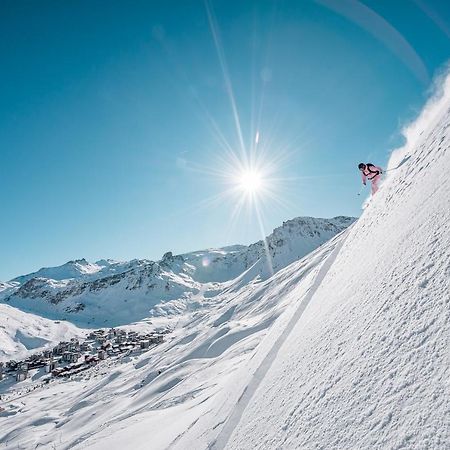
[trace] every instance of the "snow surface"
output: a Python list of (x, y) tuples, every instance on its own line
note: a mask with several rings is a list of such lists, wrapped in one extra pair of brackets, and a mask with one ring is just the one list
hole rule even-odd
[[(99, 448), (149, 448), (148, 429), (153, 430), (150, 448), (166, 448), (178, 440), (192, 423), (199, 420), (225, 400), (228, 411), (234, 406), (233, 396), (228, 396), (229, 389), (235, 392), (235, 375), (240, 373), (241, 365), (251, 360), (263, 337), (267, 335), (276, 338), (289, 320), (297, 299), (306, 293), (318, 270), (339, 242), (335, 239), (304, 259), (289, 266), (265, 281), (259, 280), (259, 268), (255, 266), (230, 283), (217, 295), (209, 297), (198, 294), (199, 302), (196, 308), (177, 317), (173, 333), (166, 335), (166, 342), (141, 355), (99, 364), (98, 368), (70, 381), (57, 380), (16, 400), (9, 390), (5, 394), (13, 399), (4, 405), (3, 421), (0, 412), (0, 427), (10, 430), (1, 441), (7, 448), (45, 446), (56, 444), (57, 448), (83, 448), (93, 445)], [(118, 432), (111, 441), (109, 435), (117, 427)], [(138, 441), (130, 443), (130, 435), (135, 435)], [(163, 423), (172, 424), (164, 428)]]
[(84, 280), (92, 280), (111, 275), (124, 272), (138, 266), (148, 263), (150, 261), (144, 260), (134, 260), (127, 262), (120, 262), (112, 260), (100, 260), (94, 263), (89, 262), (84, 258), (82, 259), (70, 261), (60, 266), (44, 268), (42, 268), (35, 272), (25, 275), (19, 276), (10, 281), (10, 283), (23, 284), (34, 278), (38, 278), (54, 280), (58, 281), (75, 279)]
[(7, 305), (0, 304), (0, 362), (12, 359), (19, 360), (27, 356), (34, 351), (41, 351), (50, 347), (63, 340), (67, 341), (74, 337), (84, 336), (85, 332), (70, 323), (62, 321), (55, 322), (35, 315), (26, 313)]

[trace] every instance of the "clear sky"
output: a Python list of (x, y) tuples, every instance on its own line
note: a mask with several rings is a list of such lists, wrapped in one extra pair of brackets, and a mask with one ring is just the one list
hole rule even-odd
[(261, 193), (263, 231), (267, 233), (287, 219), (303, 215), (323, 217), (360, 214), (358, 163), (362, 161), (385, 165), (390, 150), (401, 143), (400, 126), (413, 117), (426, 100), (432, 80), (450, 57), (450, 3), (445, 0), (303, 0), (216, 0), (206, 3), (200, 0), (122, 1), (4, 1), (0, 2), (0, 280), (78, 258), (159, 259), (166, 250), (180, 253), (202, 248), (258, 241), (262, 232), (255, 209), (247, 204), (234, 217), (237, 196), (220, 196), (229, 188), (222, 175), (232, 175), (229, 162), (230, 150), (243, 160), (242, 146), (263, 161), (277, 159), (276, 167), (271, 167), (276, 201)]

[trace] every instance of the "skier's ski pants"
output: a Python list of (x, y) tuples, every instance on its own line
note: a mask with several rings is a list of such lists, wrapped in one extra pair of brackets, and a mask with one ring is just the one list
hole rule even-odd
[(377, 191), (379, 188), (379, 184), (381, 180), (381, 174), (378, 175), (377, 175), (372, 179), (371, 180), (371, 187), (372, 195), (374, 195)]

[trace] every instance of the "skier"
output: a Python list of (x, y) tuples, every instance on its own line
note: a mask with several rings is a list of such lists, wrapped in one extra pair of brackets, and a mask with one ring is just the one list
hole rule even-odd
[(381, 168), (370, 163), (359, 163), (358, 168), (361, 172), (362, 182), (365, 186), (368, 178), (371, 182), (371, 186), (372, 196), (376, 193), (379, 187), (379, 183), (381, 179), (381, 175), (383, 172)]

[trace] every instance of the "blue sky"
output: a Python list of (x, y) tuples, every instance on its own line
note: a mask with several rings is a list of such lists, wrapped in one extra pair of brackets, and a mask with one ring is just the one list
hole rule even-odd
[[(224, 148), (216, 129), (238, 155), (240, 144), (226, 80), (232, 88), (244, 143), (249, 149), (259, 131), (259, 145), (271, 159), (283, 156), (274, 176), (282, 181), (275, 201), (262, 197), (263, 225), (267, 233), (287, 219), (303, 215), (325, 217), (360, 214), (359, 177), (356, 167), (361, 160), (385, 165), (390, 150), (401, 143), (400, 126), (415, 115), (428, 96), (432, 79), (448, 60), (450, 48), (450, 7), (446, 1), (339, 1), (334, 0), (302, 1), (175, 1), (14, 1), (0, 3), (0, 185), (0, 280), (4, 280), (46, 266), (57, 265), (76, 258), (159, 259), (166, 250), (179, 253), (206, 247), (255, 242), (262, 234), (254, 209), (245, 206), (242, 214), (231, 220), (237, 197), (221, 197), (215, 202), (207, 201), (229, 188), (215, 173), (223, 171)], [(213, 17), (208, 21), (207, 4)], [(215, 43), (210, 23), (217, 34)]]

